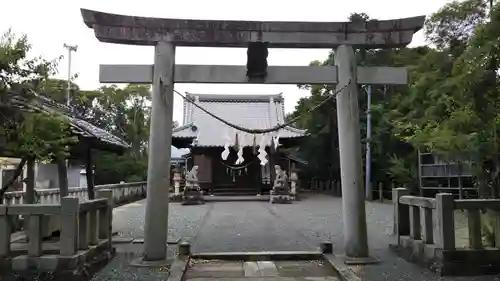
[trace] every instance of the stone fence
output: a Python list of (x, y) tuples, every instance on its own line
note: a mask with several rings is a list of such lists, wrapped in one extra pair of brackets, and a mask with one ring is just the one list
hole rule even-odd
[[(95, 194), (98, 199), (82, 201), (77, 197), (69, 196), (62, 198), (61, 203), (49, 204), (22, 204), (0, 205), (0, 272), (23, 272), (30, 268), (40, 272), (54, 272), (63, 268), (68, 274), (80, 269), (90, 260), (103, 253), (107, 256), (112, 252), (111, 247), (113, 200), (113, 190), (100, 188)], [(11, 241), (12, 231), (10, 221), (11, 216), (25, 216), (27, 220), (27, 239), (23, 241)], [(60, 235), (57, 241), (52, 240), (48, 241), (43, 240), (42, 226), (46, 217), (57, 217), (60, 222)], [(69, 275), (67, 280), (71, 279)]]
[[(136, 182), (132, 183), (111, 184), (95, 186), (96, 193), (101, 190), (112, 190), (112, 197), (114, 206), (116, 206), (141, 199), (146, 197), (146, 182)], [(36, 190), (36, 197), (38, 197), (38, 203), (42, 205), (48, 205), (61, 204), (60, 199), (60, 192), (58, 188), (53, 189), (42, 189)], [(26, 193), (23, 191), (15, 191), (13, 192), (7, 192), (4, 196), (4, 204), (9, 206), (22, 205), (25, 199)], [(43, 237), (50, 237), (54, 232), (59, 230), (59, 221), (53, 217), (48, 217), (44, 219), (43, 230)], [(88, 201), (87, 187), (79, 187), (77, 188), (69, 188), (69, 196), (79, 198), (81, 202)], [(17, 231), (22, 229), (22, 215), (12, 216), (10, 219), (13, 231)]]
[[(435, 198), (430, 198), (411, 196), (409, 190), (404, 188), (395, 188), (393, 192), (394, 216), (394, 231), (398, 241), (396, 245), (390, 245), (396, 252), (406, 259), (429, 267), (442, 275), (469, 275), (499, 273), (500, 269), (500, 209), (500, 199), (476, 199), (456, 200), (452, 194), (446, 193), (437, 194)], [(495, 248), (483, 246), (482, 237), (481, 210), (491, 210), (494, 217)], [(463, 210), (467, 213), (469, 247), (457, 247), (455, 241), (456, 230), (455, 221), (456, 210)]]
[[(135, 182), (131, 183), (126, 183), (102, 185), (95, 186), (95, 192), (104, 189), (109, 189), (113, 191), (113, 195), (114, 203), (118, 205), (130, 201), (137, 197), (145, 197), (146, 193), (146, 182)], [(50, 189), (37, 189), (34, 197), (38, 197), (38, 203), (43, 204), (60, 204), (60, 192), (58, 188), (54, 188)], [(4, 196), (4, 205), (24, 204), (26, 194), (24, 191), (15, 191), (11, 192), (6, 192)], [(87, 187), (76, 187), (74, 188), (69, 188), (69, 192), (68, 196), (76, 197), (82, 200), (88, 200)]]

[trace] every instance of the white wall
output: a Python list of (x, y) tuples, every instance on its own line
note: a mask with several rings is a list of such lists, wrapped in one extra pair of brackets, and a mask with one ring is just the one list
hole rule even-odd
[[(37, 182), (37, 187), (41, 188), (43, 187), (47, 188), (45, 182), (49, 181), (49, 188), (58, 188), (58, 173), (56, 164), (49, 164), (39, 163), (38, 168), (36, 180)], [(68, 187), (80, 187), (81, 178), (80, 174), (82, 170), (82, 167), (78, 165), (71, 165), (68, 168)]]

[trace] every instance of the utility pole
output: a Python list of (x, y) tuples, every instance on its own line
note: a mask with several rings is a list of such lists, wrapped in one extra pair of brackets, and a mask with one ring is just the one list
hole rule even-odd
[[(67, 49), (68, 51), (68, 72), (67, 83), (66, 104), (70, 108), (71, 92), (71, 62), (72, 64), (71, 58), (72, 52), (76, 52), (78, 47), (77, 45), (69, 45), (65, 43), (64, 43), (63, 47)], [(63, 191), (67, 193), (67, 184), (68, 186), (67, 171), (70, 163), (68, 159), (67, 158), (64, 164), (65, 164), (64, 170), (61, 170), (60, 173), (62, 172), (66, 174), (65, 176), (59, 176), (60, 187), (62, 182), (66, 182), (62, 184), (63, 186), (65, 185), (66, 190), (60, 190), (61, 195), (63, 195)], [(61, 169), (63, 168), (61, 164), (59, 168)]]
[[(366, 112), (367, 116), (366, 135), (366, 139), (365, 170), (366, 168), (365, 175), (365, 199), (369, 201), (373, 201), (373, 196), (371, 180), (371, 166), (372, 162), (371, 157), (371, 148), (372, 126), (371, 106), (372, 96), (372, 88), (370, 84), (364, 87), (367, 94), (367, 108)], [(387, 87), (385, 85), (383, 95), (384, 97), (387, 91)]]
[(72, 52), (76, 52), (78, 47), (77, 45), (69, 45), (65, 43), (65, 44), (62, 46), (68, 50), (68, 72), (67, 85), (67, 89), (66, 104), (69, 108), (70, 105), (71, 93), (71, 62), (72, 64), (71, 58)]
[(371, 100), (372, 90), (371, 85), (367, 85), (365, 88), (367, 95), (367, 108), (366, 115), (367, 113), (366, 137), (366, 141), (365, 170), (366, 168), (365, 175), (365, 199), (372, 202), (373, 196), (371, 181), (371, 135), (372, 131), (371, 124)]

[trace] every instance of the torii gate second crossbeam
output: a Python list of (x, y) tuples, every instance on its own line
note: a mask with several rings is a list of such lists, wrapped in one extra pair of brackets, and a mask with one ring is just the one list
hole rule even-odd
[[(172, 135), (173, 93), (174, 83), (252, 83), (275, 84), (336, 84), (338, 90), (343, 89), (337, 96), (337, 111), (339, 138), (345, 248), (346, 257), (357, 259), (369, 258), (363, 184), (357, 84), (407, 84), (406, 68), (376, 67), (358, 67), (355, 62), (354, 48), (387, 48), (404, 47), (410, 43), (414, 33), (421, 29), (425, 20), (425, 16), (393, 20), (361, 22), (267, 22), (166, 19), (125, 16), (82, 9), (83, 20), (88, 27), (93, 29), (97, 39), (102, 42), (122, 44), (155, 46), (154, 65), (100, 65), (100, 81), (106, 83), (153, 83), (152, 116), (150, 130), (145, 229), (145, 261), (165, 260), (168, 222), (168, 192), (170, 172), (170, 148)], [(248, 66), (194, 65), (175, 65), (175, 46), (236, 47), (250, 48)], [(334, 66), (267, 66), (267, 47), (272, 48), (334, 48)], [(256, 68), (260, 70), (253, 74), (249, 72)]]

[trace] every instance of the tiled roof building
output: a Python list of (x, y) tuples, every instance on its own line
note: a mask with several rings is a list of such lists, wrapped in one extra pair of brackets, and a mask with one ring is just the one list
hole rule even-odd
[[(249, 134), (232, 128), (208, 114), (193, 104), (193, 102), (211, 113), (233, 124), (249, 129), (269, 129), (285, 123), (284, 100), (283, 95), (225, 95), (187, 94), (186, 97), (192, 102), (184, 101), (183, 114), (183, 125), (173, 130), (172, 144), (179, 148), (190, 147), (192, 160), (189, 166), (198, 165), (200, 182), (202, 186), (209, 191), (229, 192), (229, 189), (236, 189), (252, 194), (259, 193), (262, 189), (262, 184), (267, 185), (271, 182), (270, 175), (270, 167), (276, 163), (280, 164), (285, 171), (290, 169), (290, 160), (286, 163), (279, 163), (279, 157), (274, 149), (270, 149), (272, 136), (279, 136), (279, 144), (286, 147), (296, 145), (307, 133), (303, 130), (287, 126), (277, 132), (260, 135)], [(233, 147), (237, 144), (244, 147), (244, 163), (235, 166), (237, 149), (232, 149), (226, 161), (222, 159), (221, 154), (227, 142)], [(263, 137), (268, 155), (267, 159), (271, 162), (264, 166), (260, 166), (260, 161), (257, 157), (256, 147), (261, 143)]]

